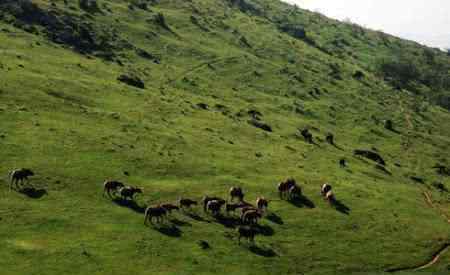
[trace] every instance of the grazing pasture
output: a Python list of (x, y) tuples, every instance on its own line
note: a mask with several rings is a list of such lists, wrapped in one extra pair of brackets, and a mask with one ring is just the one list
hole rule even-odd
[[(450, 164), (450, 112), (404, 89), (397, 90), (371, 70), (373, 63), (370, 45), (379, 45), (379, 53), (389, 54), (389, 48), (381, 45), (397, 43), (406, 49), (420, 47), (363, 29), (360, 36), (349, 26), (325, 19), (318, 15), (266, 0), (235, 2), (269, 3), (276, 16), (269, 19), (258, 13), (258, 6), (234, 6), (228, 0), (158, 1), (145, 7), (144, 1), (100, 1), (95, 8), (80, 8), (77, 1), (54, 1), (38, 0), (36, 13), (51, 16), (48, 10), (66, 13), (57, 22), (87, 30), (93, 42), (70, 28), (41, 24), (19, 14), (0, 16), (0, 274), (47, 274), (345, 274), (394, 270), (411, 270), (423, 265), (423, 271), (448, 272), (450, 253), (445, 247), (450, 241), (449, 177), (445, 173)], [(298, 37), (301, 31), (277, 25), (277, 16), (323, 20), (323, 34), (312, 26), (304, 34), (317, 42)], [(344, 39), (355, 40), (355, 56), (329, 51), (323, 41), (332, 32), (340, 33)], [(257, 207), (256, 200), (263, 197), (269, 202), (263, 211), (256, 210), (242, 228), (239, 207), (227, 214), (226, 205), (248, 202)], [(34, 172), (28, 182), (11, 189), (10, 171), (26, 167)], [(335, 199), (327, 201), (320, 190), (325, 182), (331, 185)], [(221, 204), (220, 212), (207, 213), (206, 197)], [(299, 189), (279, 188), (279, 182), (294, 178)], [(105, 179), (124, 183), (105, 190)], [(240, 187), (243, 191), (230, 201), (231, 187)], [(395, 131), (386, 129), (383, 120), (392, 120)], [(354, 72), (363, 70), (363, 77), (354, 78)], [(69, 44), (73, 36), (84, 43)], [(144, 218), (146, 213), (154, 217), (152, 223)], [(440, 257), (428, 266), (438, 253)]]

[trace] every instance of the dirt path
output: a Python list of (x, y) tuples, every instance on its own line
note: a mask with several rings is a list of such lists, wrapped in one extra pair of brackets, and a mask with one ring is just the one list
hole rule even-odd
[(449, 224), (450, 224), (450, 218), (440, 207), (435, 205), (433, 201), (431, 193), (428, 191), (423, 191), (423, 194), (425, 198), (426, 203), (432, 208), (436, 209), (441, 215), (445, 219), (446, 219)]
[(450, 248), (450, 244), (445, 244), (444, 246), (433, 255), (433, 259), (427, 263), (423, 265), (416, 268), (415, 270), (419, 270), (427, 268), (431, 266), (437, 262), (439, 260), (440, 256), (444, 254)]
[(386, 272), (391, 273), (410, 270), (413, 271), (418, 271), (430, 267), (436, 263), (442, 255), (450, 249), (450, 243), (446, 243), (448, 244), (441, 245), (443, 246), (436, 252), (432, 255), (431, 259), (424, 263), (416, 266), (408, 267), (394, 268), (386, 270)]
[[(428, 268), (432, 266), (437, 263), (442, 255), (447, 252), (450, 248), (450, 239), (449, 242), (442, 245), (439, 250), (436, 251), (427, 262), (414, 266), (407, 267), (393, 268), (386, 270), (386, 272), (390, 273), (402, 271), (416, 271)], [(414, 154), (414, 146), (411, 146), (412, 142), (410, 135), (413, 135), (414, 126), (411, 120), (411, 116), (404, 108), (401, 99), (399, 99), (399, 106), (402, 113), (404, 113), (404, 117), (407, 125), (409, 129), (407, 133), (405, 151), (406, 154)], [(450, 219), (447, 215), (440, 207), (435, 205), (433, 201), (431, 192), (428, 191), (421, 187), (420, 187), (426, 204), (431, 208), (435, 210), (450, 224)], [(420, 159), (418, 159), (417, 165), (420, 165)]]

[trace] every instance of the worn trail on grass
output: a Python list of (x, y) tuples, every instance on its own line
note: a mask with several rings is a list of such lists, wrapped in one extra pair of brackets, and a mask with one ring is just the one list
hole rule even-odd
[(437, 263), (440, 258), (444, 253), (448, 251), (450, 247), (450, 243), (445, 243), (439, 250), (433, 254), (431, 259), (428, 261), (422, 264), (410, 267), (391, 268), (385, 271), (389, 273), (404, 271), (409, 271), (407, 270), (416, 271), (421, 270), (430, 267), (436, 263)]
[[(433, 254), (430, 260), (422, 264), (410, 267), (391, 268), (385, 271), (391, 273), (393, 272), (407, 271), (409, 270), (416, 271), (428, 268), (437, 263), (442, 255), (449, 250), (450, 246), (450, 241), (441, 246), (439, 250)], [(438, 211), (440, 215), (444, 217), (450, 225), (450, 218), (439, 207), (434, 204), (431, 193), (421, 188), (424, 196), (425, 202), (429, 207)], [(401, 100), (399, 100), (400, 104), (400, 108), (403, 113), (404, 111), (404, 116), (409, 129), (407, 136), (407, 144), (409, 144), (409, 137), (412, 133), (414, 126), (411, 121), (411, 117), (409, 113), (405, 112), (402, 104)], [(411, 146), (408, 146), (405, 148), (406, 152), (410, 152), (412, 150)]]

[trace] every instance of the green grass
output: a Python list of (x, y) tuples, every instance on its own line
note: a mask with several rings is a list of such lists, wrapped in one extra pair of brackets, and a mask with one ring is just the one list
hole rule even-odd
[[(448, 178), (439, 176), (432, 167), (439, 162), (449, 165), (450, 115), (448, 111), (419, 99), (406, 91), (396, 91), (368, 70), (362, 83), (351, 77), (354, 71), (366, 67), (350, 58), (330, 56), (316, 48), (282, 33), (267, 19), (249, 15), (227, 7), (224, 1), (165, 2), (149, 7), (154, 11), (128, 10), (126, 1), (100, 1), (108, 4), (113, 12), (94, 16), (93, 24), (112, 26), (133, 45), (161, 57), (161, 65), (142, 58), (129, 49), (117, 52), (124, 66), (74, 52), (69, 47), (51, 43), (40, 29), (40, 35), (31, 34), (4, 22), (0, 24), (0, 137), (0, 174), (5, 175), (0, 181), (0, 263), (2, 274), (298, 274), (349, 274), (353, 272), (379, 272), (394, 267), (413, 266), (429, 258), (450, 236), (450, 226), (438, 212), (427, 205), (422, 194), (423, 190), (431, 192), (436, 206), (449, 213), (449, 196), (434, 189), (430, 183), (441, 181), (450, 190)], [(206, 194), (226, 196), (230, 186), (241, 185), (251, 202), (261, 195), (273, 200), (268, 209), (281, 218), (282, 224), (262, 219), (267, 234), (256, 238), (257, 251), (246, 245), (237, 245), (237, 233), (196, 209), (205, 221), (198, 221), (182, 214), (173, 215), (183, 224), (177, 226), (179, 237), (170, 236), (143, 225), (143, 215), (102, 197), (102, 181), (111, 177), (144, 188), (144, 194), (136, 199), (140, 206), (162, 202), (174, 202), (181, 196), (199, 199)], [(36, 172), (32, 185), (47, 190), (48, 195), (34, 199), (8, 189), (7, 173), (15, 167), (29, 167)], [(287, 176), (294, 176), (316, 208), (299, 208), (287, 202), (277, 200), (276, 184)], [(351, 209), (348, 216), (331, 208), (319, 195), (320, 185), (326, 181), (331, 182), (340, 201)], [(377, 148), (386, 161), (390, 176), (376, 169), (374, 163), (353, 157), (352, 150)], [(333, 132), (341, 150), (316, 139), (318, 146), (311, 145), (296, 137), (297, 129), (312, 126), (312, 133), (323, 140), (327, 132)], [(255, 109), (263, 113), (262, 120), (272, 126), (274, 133), (268, 133), (247, 124), (249, 109)], [(136, 89), (116, 81), (118, 75), (132, 71), (146, 82), (146, 90)], [(145, 20), (162, 11), (177, 37)], [(199, 10), (195, 15), (209, 22), (206, 33), (190, 22), (191, 6)], [(428, 271), (448, 272), (448, 253)], [(384, 119), (392, 119), (399, 135), (383, 129)], [(338, 63), (342, 81), (331, 77), (330, 64)], [(349, 169), (340, 169), (338, 162), (343, 156), (349, 161)], [(196, 244), (200, 240), (207, 240), (212, 249), (203, 250)], [(253, 48), (242, 46), (238, 40), (243, 34)], [(424, 186), (412, 181), (409, 176), (425, 178)], [(209, 111), (195, 107), (199, 102), (208, 104)], [(61, 1), (54, 1), (58, 9), (68, 11)], [(47, 8), (49, 1), (32, 1)], [(152, 39), (144, 38), (153, 31), (157, 34)], [(224, 105), (227, 111), (217, 108), (217, 104)], [(357, 54), (371, 55), (358, 49)]]

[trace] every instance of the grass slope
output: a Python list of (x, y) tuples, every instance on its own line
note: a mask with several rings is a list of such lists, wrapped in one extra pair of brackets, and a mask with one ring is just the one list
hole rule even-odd
[[(450, 164), (450, 115), (448, 111), (422, 100), (405, 90), (395, 90), (360, 63), (345, 56), (332, 56), (307, 42), (280, 31), (277, 25), (266, 18), (218, 1), (161, 1), (144, 10), (135, 7), (131, 10), (127, 1), (99, 1), (103, 13), (90, 15), (78, 8), (78, 1), (32, 1), (43, 11), (64, 12), (90, 23), (99, 33), (113, 27), (120, 38), (132, 46), (114, 49), (112, 60), (104, 59), (104, 52), (81, 53), (65, 43), (55, 43), (42, 25), (34, 23), (35, 31), (27, 32), (16, 17), (4, 19), (0, 25), (0, 150), (0, 174), (5, 175), (0, 186), (0, 261), (3, 274), (224, 274), (348, 274), (352, 272), (381, 271), (391, 268), (414, 266), (430, 258), (450, 237), (450, 226), (440, 213), (450, 214), (449, 195), (434, 188), (432, 183), (441, 182), (450, 190), (448, 177), (438, 175), (432, 167), (437, 163)], [(197, 219), (181, 214), (172, 216), (172, 230), (144, 227), (142, 210), (145, 205), (176, 200), (181, 196), (199, 199), (206, 194), (225, 196), (230, 186), (242, 185), (250, 202), (262, 195), (273, 200), (269, 209), (274, 215), (261, 221), (264, 231), (256, 240), (256, 247), (238, 245), (236, 231), (199, 212)], [(133, 208), (122, 206), (102, 197), (102, 182), (107, 178), (115, 178), (145, 188)], [(35, 198), (8, 190), (7, 174), (13, 167), (30, 167), (37, 173), (32, 182), (37, 189), (45, 189), (49, 194)], [(301, 182), (305, 194), (315, 207), (300, 207), (277, 199), (276, 184), (289, 175)], [(326, 181), (332, 182), (337, 198), (351, 210), (346, 214), (330, 207), (319, 195), (320, 185)], [(376, 148), (386, 161), (391, 176), (376, 168), (374, 162), (354, 157), (353, 150)], [(271, 134), (248, 124), (250, 109), (262, 112), (261, 119), (273, 128)], [(146, 89), (135, 89), (116, 80), (120, 74), (135, 74), (145, 82)], [(317, 145), (307, 144), (295, 134), (303, 127), (311, 128)], [(427, 271), (447, 272), (449, 253)], [(323, 142), (328, 131), (334, 133), (339, 149)], [(161, 59), (156, 63), (137, 54), (139, 48)], [(383, 128), (385, 119), (393, 119), (397, 134)], [(169, 30), (155, 23), (158, 12), (163, 14)], [(339, 169), (338, 160), (343, 157), (349, 161), (349, 169)], [(212, 249), (201, 250), (198, 240), (207, 240)], [(423, 195), (424, 190), (432, 196), (434, 208), (430, 207)], [(361, 81), (352, 76), (358, 69), (366, 75)], [(424, 178), (424, 185), (411, 180), (411, 176)], [(271, 1), (274, 10), (283, 4)], [(208, 109), (199, 107), (199, 103), (208, 104)]]

